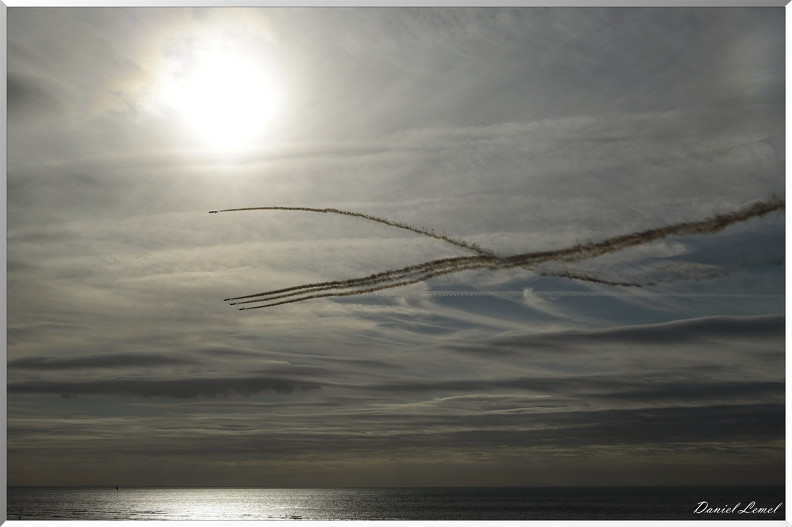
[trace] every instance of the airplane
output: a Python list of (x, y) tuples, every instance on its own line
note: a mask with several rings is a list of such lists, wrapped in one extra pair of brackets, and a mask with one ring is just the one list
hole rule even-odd
[(213, 211), (209, 211), (209, 213), (217, 214), (220, 211), (214, 210)]

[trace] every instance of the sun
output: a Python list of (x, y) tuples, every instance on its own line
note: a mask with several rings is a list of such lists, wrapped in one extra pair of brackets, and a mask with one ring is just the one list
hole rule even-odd
[(283, 77), (274, 65), (239, 53), (217, 52), (205, 52), (192, 57), (183, 63), (174, 76), (169, 96), (171, 106), (179, 112), (187, 132), (206, 146), (223, 151), (247, 148), (265, 140), (267, 135), (273, 132), (284, 112), (285, 100), (285, 85)]

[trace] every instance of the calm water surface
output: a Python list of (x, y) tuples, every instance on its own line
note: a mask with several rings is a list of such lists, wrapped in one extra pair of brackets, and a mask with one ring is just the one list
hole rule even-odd
[(740, 503), (743, 510), (755, 501), (754, 511), (760, 507), (772, 509), (784, 501), (784, 486), (763, 487), (519, 487), (497, 488), (353, 488), (349, 489), (203, 488), (122, 488), (118, 491), (113, 487), (9, 487), (7, 519), (94, 520), (380, 520), (547, 520), (566, 519), (589, 520), (680, 520), (784, 520), (785, 504), (781, 505), (775, 514), (694, 513), (700, 502), (706, 501), (710, 507), (732, 507)]

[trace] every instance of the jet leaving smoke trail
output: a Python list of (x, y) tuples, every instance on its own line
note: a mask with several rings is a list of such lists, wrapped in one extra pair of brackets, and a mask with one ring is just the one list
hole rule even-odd
[(216, 211), (217, 212), (250, 211), (251, 210), (275, 210), (298, 211), (325, 213), (350, 216), (365, 219), (398, 228), (410, 231), (444, 241), (451, 244), (474, 252), (483, 255), (494, 256), (492, 252), (484, 249), (473, 243), (467, 242), (442, 234), (435, 233), (434, 231), (422, 229), (406, 224), (366, 214), (355, 212), (329, 208), (291, 207), (272, 206), (268, 207), (256, 207), (227, 209)]
[[(394, 285), (379, 286), (373, 289), (367, 289), (363, 292), (368, 292), (415, 283), (440, 275), (459, 272), (470, 269), (478, 269), (482, 267), (479, 262), (466, 265), (454, 265), (448, 266), (444, 269), (440, 266), (436, 266), (431, 272), (427, 271), (419, 274), (420, 270), (405, 268), (403, 273), (395, 274), (389, 271), (361, 279), (348, 280), (333, 283), (317, 284), (311, 287), (301, 286), (287, 289), (292, 291), (284, 294), (276, 294), (287, 290), (279, 290), (227, 299), (232, 300), (266, 296), (266, 298), (257, 298), (240, 302), (232, 302), (231, 305), (243, 304), (268, 301), (324, 291), (347, 289), (351, 287), (359, 287), (379, 284), (390, 281), (403, 280)], [(328, 295), (314, 295), (309, 298), (320, 298), (326, 296), (347, 296), (332, 294)], [(297, 291), (290, 290), (300, 289)]]
[[(235, 303), (240, 304), (259, 302), (271, 302), (271, 303), (239, 309), (246, 310), (277, 306), (311, 299), (350, 296), (375, 292), (391, 288), (400, 287), (424, 281), (431, 278), (462, 271), (483, 268), (482, 264), (472, 264), (467, 266), (460, 265), (425, 273), (419, 277), (370, 288), (311, 295), (274, 303), (270, 301), (325, 290), (341, 290), (349, 287), (326, 287), (304, 290), (297, 293), (286, 294), (259, 299)], [(667, 282), (677, 280), (682, 278), (674, 278), (656, 279), (646, 282), (621, 282), (605, 280), (581, 271), (567, 270), (558, 270), (554, 271), (543, 271), (538, 274), (545, 276), (553, 276), (567, 278), (613, 286), (634, 287), (652, 286), (659, 282)], [(710, 277), (720, 275), (711, 273)], [(499, 267), (488, 267), (495, 270)], [(526, 269), (535, 270), (527, 266)], [(696, 279), (702, 279), (699, 275)], [(381, 282), (385, 280), (377, 280)]]
[[(767, 202), (756, 204), (736, 212), (720, 215), (698, 222), (691, 222), (673, 225), (609, 239), (601, 242), (554, 251), (524, 254), (506, 258), (464, 257), (448, 258), (368, 276), (364, 278), (307, 285), (288, 289), (296, 291), (287, 296), (293, 296), (316, 291), (320, 288), (326, 290), (340, 289), (378, 284), (386, 281), (399, 280), (413, 276), (410, 280), (379, 286), (377, 290), (392, 287), (398, 287), (444, 274), (471, 269), (488, 268), (492, 269), (507, 268), (551, 261), (570, 261), (597, 256), (673, 235), (712, 232), (720, 230), (733, 223), (764, 214), (783, 207), (783, 200), (772, 200)], [(246, 297), (270, 296), (272, 291)], [(319, 296), (313, 295), (304, 299), (338, 295), (329, 294)], [(266, 301), (272, 298), (260, 298), (259, 301)], [(587, 279), (582, 276), (574, 276), (578, 279)], [(370, 292), (368, 288), (358, 293)]]
[(322, 290), (341, 289), (356, 286), (370, 285), (408, 277), (426, 270), (437, 269), (446, 267), (457, 270), (465, 270), (461, 267), (470, 268), (480, 268), (485, 260), (497, 262), (499, 259), (495, 257), (459, 257), (432, 261), (423, 264), (419, 264), (396, 270), (392, 270), (374, 274), (363, 278), (308, 284), (237, 297), (224, 299), (227, 301), (274, 295), (275, 294), (289, 292), (284, 297)]
[[(672, 236), (714, 233), (734, 224), (784, 208), (785, 201), (775, 197), (767, 201), (758, 202), (736, 211), (718, 215), (696, 222), (685, 222), (615, 237), (599, 242), (550, 251), (534, 252), (505, 257), (482, 255), (470, 257), (447, 258), (374, 274), (361, 278), (310, 284), (228, 299), (233, 300), (259, 297), (247, 302), (263, 302), (290, 297), (298, 297), (245, 309), (254, 309), (318, 298), (362, 294), (389, 288), (404, 286), (438, 276), (473, 269), (503, 269), (517, 267), (524, 267), (547, 262), (569, 262), (592, 258)], [(604, 281), (584, 274), (561, 272), (558, 276), (604, 283)], [(624, 282), (617, 285), (637, 285)], [(351, 291), (342, 291), (351, 288), (358, 288)], [(326, 293), (314, 294), (322, 291), (330, 291)]]
[[(238, 208), (213, 211), (212, 213), (254, 210), (282, 210), (303, 211), (338, 214), (361, 218), (400, 228), (448, 242), (456, 246), (471, 250), (485, 256), (494, 256), (493, 252), (482, 249), (477, 245), (443, 235), (437, 235), (434, 231), (422, 229), (385, 219), (361, 213), (330, 208), (290, 207), (277, 206), (264, 207)], [(277, 298), (283, 298), (309, 292), (315, 292), (334, 289), (338, 287), (344, 287), (347, 281), (336, 281), (316, 284), (309, 284), (245, 296), (225, 299), (226, 301), (265, 296), (270, 300)], [(367, 278), (364, 282), (355, 285), (368, 285), (401, 278), (403, 276), (393, 276), (391, 272), (387, 272)], [(231, 303), (235, 305), (263, 301), (262, 299)], [(297, 290), (301, 291), (277, 296), (270, 296), (279, 293), (284, 293)], [(613, 285), (628, 285), (622, 283), (606, 282), (599, 281)], [(524, 267), (528, 270), (533, 270), (529, 267)]]
[[(428, 280), (428, 279), (448, 274), (487, 267), (496, 271), (500, 266), (485, 266), (475, 263), (468, 265), (458, 265), (423, 273), (419, 276), (413, 278), (369, 288), (303, 296), (299, 295), (325, 290), (341, 290), (349, 288), (349, 286), (316, 288), (293, 293), (235, 303), (240, 304), (259, 302), (270, 302), (274, 300), (298, 296), (289, 300), (239, 309), (246, 310), (270, 307), (312, 299), (331, 297), (349, 296), (374, 292), (396, 287), (400, 287)], [(634, 282), (616, 282), (604, 280), (588, 274), (578, 272), (560, 271), (561, 272), (544, 273), (545, 276), (554, 276), (563, 277), (615, 286), (623, 286), (640, 287), (644, 285), (654, 285), (654, 283), (643, 284)], [(386, 279), (376, 281), (380, 283)], [(394, 280), (399, 279), (393, 276)], [(377, 282), (368, 282), (372, 284)]]

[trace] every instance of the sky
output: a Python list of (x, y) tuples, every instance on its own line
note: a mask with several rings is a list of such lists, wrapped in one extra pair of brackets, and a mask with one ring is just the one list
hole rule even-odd
[[(8, 11), (7, 324), (8, 485), (394, 486), (780, 484), (784, 479), (784, 142), (784, 8), (47, 8), (11, 7)], [(758, 202), (769, 204), (764, 212), (723, 219)], [(702, 221), (717, 216), (718, 229), (701, 228)], [(670, 226), (662, 235), (625, 237)]]

